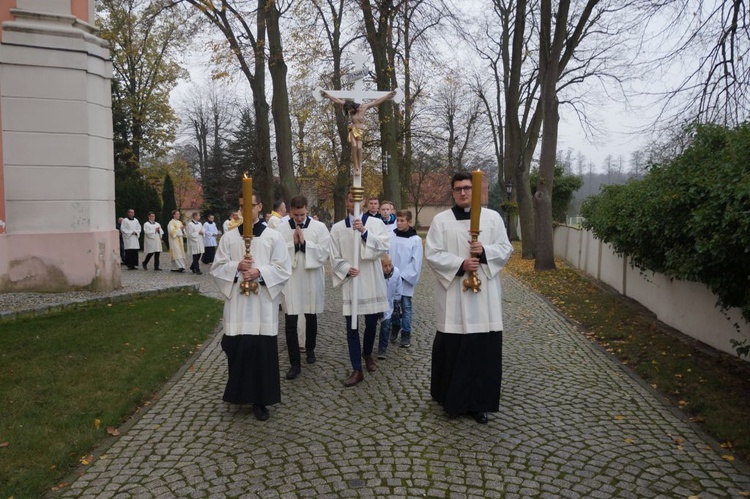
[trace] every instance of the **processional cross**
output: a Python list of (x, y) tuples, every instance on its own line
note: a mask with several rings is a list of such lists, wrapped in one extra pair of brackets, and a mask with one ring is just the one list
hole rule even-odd
[[(352, 149), (352, 171), (353, 177), (352, 194), (354, 205), (354, 214), (355, 219), (359, 218), (361, 203), (364, 197), (364, 191), (361, 185), (361, 171), (363, 152), (364, 112), (390, 99), (399, 104), (403, 99), (404, 95), (400, 88), (390, 92), (380, 91), (369, 91), (364, 89), (364, 79), (369, 73), (366, 54), (357, 53), (352, 55), (351, 60), (355, 69), (347, 78), (347, 83), (353, 82), (353, 90), (324, 90), (319, 87), (313, 91), (313, 96), (317, 102), (321, 102), (324, 97), (341, 106), (350, 119), (348, 140)], [(358, 290), (355, 279), (352, 283), (352, 328), (357, 329), (357, 306)], [(355, 239), (353, 261), (353, 267), (359, 268), (359, 234), (355, 230), (353, 235)], [(371, 102), (363, 102), (367, 99)]]

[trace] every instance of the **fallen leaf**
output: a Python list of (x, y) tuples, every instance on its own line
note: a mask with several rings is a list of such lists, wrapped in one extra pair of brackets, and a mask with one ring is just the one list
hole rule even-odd
[(112, 436), (119, 436), (120, 434), (119, 430), (111, 426), (107, 427), (107, 433)]
[(725, 441), (720, 444), (722, 448), (728, 449), (732, 449), (732, 445), (730, 441)]
[(97, 419), (94, 420), (94, 425), (97, 430), (100, 428), (101, 420), (97, 418)]
[(635, 440), (631, 439), (632, 438), (628, 438), (624, 440), (625, 443), (630, 444), (635, 444)]
[(615, 415), (614, 418), (616, 420), (621, 420), (625, 419), (625, 416), (621, 415)]
[(722, 455), (722, 458), (728, 461), (733, 461), (735, 460), (734, 456), (730, 455)]
[(55, 486), (51, 487), (51, 490), (54, 491), (59, 491), (59, 490), (68, 486), (69, 486), (69, 483), (65, 482), (61, 482), (63, 483), (60, 483)]
[(93, 455), (88, 455), (80, 458), (80, 463), (83, 465), (88, 465), (92, 463), (94, 459)]
[(741, 491), (740, 493), (739, 491), (739, 496), (744, 497), (750, 497), (750, 491)]
[(0, 442), (0, 448), (8, 447), (9, 446), (9, 442)]
[(679, 400), (678, 403), (679, 406), (682, 407), (686, 406), (690, 402), (683, 400)]

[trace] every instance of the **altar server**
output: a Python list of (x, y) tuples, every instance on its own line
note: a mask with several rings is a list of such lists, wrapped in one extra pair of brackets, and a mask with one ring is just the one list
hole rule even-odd
[(167, 225), (169, 247), (172, 260), (172, 272), (185, 272), (185, 266), (184, 262), (185, 254), (183, 239), (185, 234), (184, 231), (184, 226), (180, 218), (180, 214), (179, 210), (172, 210), (172, 219)]
[[(246, 219), (244, 231), (252, 231), (251, 259), (245, 259), (245, 245), (242, 235), (236, 230), (230, 230), (221, 237), (211, 273), (218, 287), (225, 298), (221, 346), (228, 359), (228, 379), (223, 397), (223, 401), (234, 404), (252, 404), (255, 417), (263, 422), (269, 418), (268, 406), (281, 401), (277, 343), (278, 315), (282, 289), (292, 273), (291, 262), (282, 237), (277, 231), (271, 230), (258, 218), (262, 205), (253, 194), (253, 223)], [(240, 287), (244, 279), (258, 283), (258, 293), (243, 294)]]
[(188, 251), (192, 258), (190, 269), (194, 274), (202, 274), (199, 260), (205, 248), (203, 238), (204, 233), (203, 226), (200, 221), (200, 213), (196, 211), (192, 215), (192, 219), (187, 225), (186, 231), (188, 246)]
[(128, 270), (137, 270), (138, 264), (138, 252), (140, 248), (139, 238), (142, 228), (137, 218), (134, 217), (134, 209), (128, 209), (126, 218), (122, 220), (120, 229), (123, 239), (125, 254), (125, 260)]
[(162, 250), (162, 229), (159, 223), (155, 221), (155, 212), (149, 212), (147, 222), (143, 224), (144, 240), (144, 253), (146, 253), (146, 257), (143, 262), (143, 269), (147, 271), (147, 266), (152, 257), (154, 258), (154, 271), (160, 271), (160, 254)]
[(204, 253), (201, 261), (205, 264), (212, 264), (214, 259), (217, 245), (217, 236), (219, 232), (216, 224), (214, 221), (214, 214), (209, 214), (206, 221), (203, 225), (204, 235), (203, 233), (204, 243)]
[(303, 196), (296, 196), (290, 200), (289, 211), (290, 216), (288, 220), (280, 223), (276, 228), (284, 239), (292, 264), (292, 276), (284, 290), (285, 334), (291, 367), (286, 375), (286, 379), (295, 379), (301, 372), (301, 359), (297, 329), (299, 316), (305, 314), (305, 347), (307, 364), (316, 362), (315, 350), (317, 337), (317, 314), (324, 312), (325, 298), (325, 283), (324, 264), (329, 259), (330, 235), (326, 225), (313, 219), (308, 214), (307, 199)]
[[(431, 368), (431, 395), (451, 417), (467, 413), (482, 425), (488, 422), (487, 412), (498, 412), (502, 369), (502, 333), (503, 329), (500, 272), (510, 257), (512, 250), (502, 219), (496, 211), (481, 208), (479, 241), (471, 242), (469, 231), (470, 221), (472, 180), (471, 173), (461, 171), (452, 177), (452, 194), (455, 204), (453, 208), (440, 213), (433, 219), (426, 238), (425, 255), (428, 264), (436, 274), (435, 297), (435, 319), (437, 331), (433, 344)], [(475, 270), (482, 282), (480, 292), (464, 291), (462, 285), (465, 275)]]
[(411, 225), (411, 211), (399, 209), (396, 213), (396, 227), (391, 236), (389, 253), (392, 259), (393, 265), (400, 271), (403, 287), (401, 298), (394, 310), (391, 321), (392, 329), (390, 333), (390, 340), (393, 344), (398, 340), (400, 330), (401, 335), (400, 347), (407, 348), (411, 345), (412, 318), (414, 289), (420, 278), (423, 258), (423, 249), (422, 240), (415, 230)]
[[(338, 222), (331, 228), (331, 262), (333, 286), (342, 288), (343, 313), (345, 317), (349, 354), (353, 373), (343, 382), (346, 387), (354, 386), (363, 380), (362, 363), (363, 357), (368, 371), (373, 373), (378, 367), (372, 354), (378, 319), (389, 308), (387, 299), (386, 284), (379, 258), (388, 251), (390, 234), (386, 229), (379, 217), (365, 213), (355, 220), (353, 213), (354, 203), (351, 191), (347, 196), (347, 206), (349, 213), (345, 219)], [(364, 316), (364, 334), (361, 346), (358, 329), (351, 328), (352, 300), (352, 291), (356, 281), (357, 289), (357, 313)], [(357, 269), (353, 266), (354, 250), (359, 251), (359, 261)], [(353, 231), (357, 231), (356, 241)], [(358, 320), (359, 329), (362, 321)]]

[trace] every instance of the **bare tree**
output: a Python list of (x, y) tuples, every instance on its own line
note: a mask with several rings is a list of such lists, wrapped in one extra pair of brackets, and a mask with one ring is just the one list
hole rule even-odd
[(668, 128), (678, 119), (684, 122), (715, 122), (731, 126), (746, 121), (750, 108), (750, 24), (746, 2), (742, 0), (707, 2), (700, 0), (672, 0), (652, 3), (657, 24), (666, 21), (667, 25), (656, 34), (650, 43), (659, 47), (665, 55), (651, 61), (652, 66), (649, 70), (656, 74), (677, 65), (692, 68), (676, 87), (652, 95), (660, 99), (661, 111), (658, 120)]
[(477, 134), (478, 122), (482, 108), (482, 104), (479, 97), (471, 91), (467, 84), (461, 81), (461, 77), (456, 71), (450, 71), (434, 93), (433, 106), (433, 111), (438, 130), (437, 134), (444, 136), (445, 142), (448, 172), (467, 169), (465, 159), (473, 141)]

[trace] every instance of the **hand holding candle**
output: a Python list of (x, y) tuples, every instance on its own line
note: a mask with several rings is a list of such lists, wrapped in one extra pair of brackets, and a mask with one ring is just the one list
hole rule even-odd
[(479, 233), (479, 225), (481, 209), (482, 179), (482, 172), (478, 170), (471, 172), (472, 178), (472, 193), (470, 213), (470, 233)]

